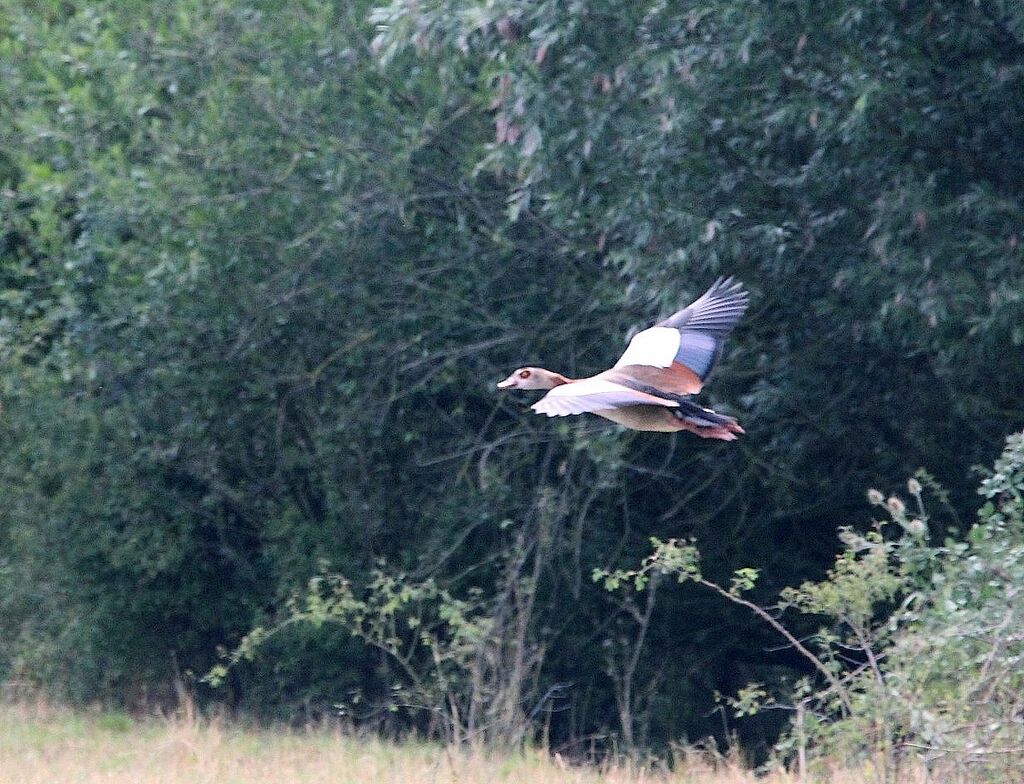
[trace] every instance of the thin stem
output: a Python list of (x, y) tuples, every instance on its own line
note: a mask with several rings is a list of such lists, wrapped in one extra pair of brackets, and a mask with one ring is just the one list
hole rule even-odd
[(828, 681), (839, 697), (844, 706), (849, 713), (853, 712), (848, 693), (843, 685), (820, 659), (808, 649), (783, 625), (762, 607), (752, 602), (734, 594), (717, 584), (700, 577), (694, 580), (700, 584), (714, 591), (730, 601), (745, 607), (753, 612), (761, 618), (780, 634), (818, 670)]

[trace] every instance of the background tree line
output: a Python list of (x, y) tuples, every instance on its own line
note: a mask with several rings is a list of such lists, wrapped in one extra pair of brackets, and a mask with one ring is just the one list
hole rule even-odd
[[(754, 618), (691, 585), (667, 585), (638, 596), (606, 592), (590, 573), (637, 564), (654, 536), (698, 541), (706, 574), (721, 581), (741, 566), (760, 570), (755, 599), (824, 573), (837, 550), (836, 526), (868, 520), (864, 492), (926, 467), (949, 493), (948, 525), (963, 529), (974, 519), (973, 464), (993, 462), (1007, 433), (1024, 423), (1024, 249), (1024, 13), (1015, 2), (621, 2), (614, 0), (355, 2), (101, 2), (0, 0), (0, 498), (0, 664), (9, 679), (44, 683), (71, 699), (134, 702), (166, 698), (177, 673), (204, 674), (253, 627), (269, 625), (315, 575), (343, 574), (355, 609), (369, 590), (466, 614), (467, 626), (445, 645), (491, 725), (544, 728), (552, 743), (653, 744), (723, 732), (713, 697), (756, 681), (785, 685), (808, 667)], [(493, 382), (528, 362), (586, 375), (615, 361), (627, 334), (687, 302), (719, 274), (734, 274), (750, 286), (754, 302), (715, 375), (708, 399), (743, 422), (749, 435), (734, 445), (622, 432), (592, 419), (552, 422), (493, 392)], [(371, 627), (295, 625), (272, 637), (211, 696), (260, 715), (291, 717), (348, 708), (363, 722), (426, 728), (418, 711), (379, 712), (404, 676)], [(773, 739), (779, 721), (761, 714), (737, 725), (752, 746)]]

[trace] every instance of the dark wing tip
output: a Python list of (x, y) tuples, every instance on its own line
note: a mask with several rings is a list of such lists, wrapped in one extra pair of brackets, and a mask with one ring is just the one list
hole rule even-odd
[(659, 323), (659, 326), (691, 329), (724, 338), (743, 315), (749, 304), (749, 293), (742, 284), (731, 275), (727, 277), (719, 277), (704, 294), (687, 307)]

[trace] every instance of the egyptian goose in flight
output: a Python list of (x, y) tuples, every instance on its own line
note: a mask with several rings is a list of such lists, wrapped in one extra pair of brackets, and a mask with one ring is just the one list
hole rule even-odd
[(575, 380), (542, 368), (526, 367), (517, 370), (497, 385), (499, 389), (541, 389), (550, 391), (531, 407), (534, 411), (550, 416), (563, 416), (590, 412), (635, 430), (669, 432), (685, 430), (704, 438), (733, 440), (744, 431), (734, 419), (694, 404), (688, 397), (699, 392), (722, 351), (725, 340), (747, 308), (750, 297), (741, 284), (730, 278), (717, 280), (706, 293), (687, 307), (633, 337), (624, 353), (613, 367), (589, 378)]

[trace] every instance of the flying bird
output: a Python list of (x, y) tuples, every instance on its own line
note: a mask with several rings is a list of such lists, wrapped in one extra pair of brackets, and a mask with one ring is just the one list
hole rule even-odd
[(663, 432), (688, 431), (701, 437), (731, 441), (745, 432), (735, 419), (698, 405), (688, 398), (699, 392), (721, 354), (725, 340), (748, 307), (749, 296), (743, 285), (731, 277), (717, 280), (705, 294), (688, 306), (633, 337), (626, 350), (613, 367), (589, 378), (571, 379), (559, 373), (536, 367), (519, 368), (496, 386), (500, 389), (550, 390), (530, 408), (550, 417), (593, 413), (634, 430)]

